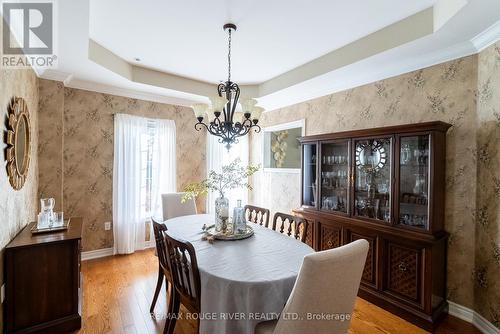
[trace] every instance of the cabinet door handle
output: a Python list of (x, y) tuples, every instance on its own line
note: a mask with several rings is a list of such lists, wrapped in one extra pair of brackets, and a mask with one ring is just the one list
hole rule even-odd
[(407, 270), (407, 264), (403, 261), (399, 263), (398, 269), (402, 272), (406, 272)]

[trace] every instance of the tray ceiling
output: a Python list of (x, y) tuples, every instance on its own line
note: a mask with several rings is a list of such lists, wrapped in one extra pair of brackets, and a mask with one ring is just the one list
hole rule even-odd
[(59, 68), (40, 72), (42, 77), (64, 80), (67, 85), (86, 89), (107, 90), (123, 96), (135, 92), (142, 98), (187, 105), (195, 101), (207, 101), (207, 97), (215, 92), (215, 84), (227, 78), (227, 36), (221, 28), (225, 22), (234, 22), (239, 26), (233, 37), (232, 78), (241, 85), (243, 94), (258, 97), (261, 104), (268, 109), (273, 109), (393, 75), (477, 51), (470, 40), (500, 20), (500, 2), (493, 0), (438, 0), (404, 1), (395, 0), (363, 1), (318, 0), (314, 2), (278, 0), (274, 1), (252, 0), (230, 1), (225, 0), (203, 1), (188, 0), (182, 1), (84, 0), (80, 1), (58, 2), (59, 22)]

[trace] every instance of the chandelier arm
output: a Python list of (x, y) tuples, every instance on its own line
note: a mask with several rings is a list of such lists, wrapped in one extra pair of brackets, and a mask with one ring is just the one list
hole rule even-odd
[(203, 128), (203, 127), (207, 129), (209, 132), (209, 127), (203, 122), (199, 122), (197, 123), (196, 123), (194, 127), (197, 131), (201, 131)]
[(214, 134), (215, 135), (220, 135), (221, 131), (220, 132), (221, 127), (213, 122), (210, 125), (210, 133)]
[(259, 125), (255, 124), (256, 125), (252, 125), (252, 128), (255, 128), (254, 132), (256, 133), (260, 133), (261, 131), (261, 127)]
[(237, 131), (235, 132), (235, 136), (239, 136), (238, 137), (246, 135), (249, 131), (250, 128), (248, 126), (244, 126), (244, 125), (240, 123), (236, 123), (239, 124)]
[(219, 117), (215, 117), (213, 121), (212, 120), (211, 125), (213, 122), (214, 126), (218, 126), (219, 127), (221, 123), (221, 119), (220, 121)]
[(249, 118), (244, 118), (246, 119), (242, 122), (242, 126), (243, 125), (247, 127), (252, 127), (253, 123), (252, 122)]
[(234, 101), (231, 112), (231, 119), (232, 119), (236, 110), (236, 107), (239, 100), (240, 94), (240, 90), (239, 86), (235, 83), (232, 83), (232, 87), (230, 88), (234, 89), (235, 94), (234, 99)]

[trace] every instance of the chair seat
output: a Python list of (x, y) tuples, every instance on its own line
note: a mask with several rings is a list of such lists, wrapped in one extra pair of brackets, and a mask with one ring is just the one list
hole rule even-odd
[(276, 325), (278, 320), (271, 320), (267, 321), (261, 322), (256, 325), (255, 332), (253, 333), (258, 334), (272, 334)]

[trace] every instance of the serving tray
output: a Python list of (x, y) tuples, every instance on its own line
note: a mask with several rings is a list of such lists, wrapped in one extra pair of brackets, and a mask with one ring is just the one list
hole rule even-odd
[(31, 231), (32, 234), (46, 233), (58, 231), (67, 230), (69, 226), (70, 220), (69, 218), (68, 220), (64, 220), (63, 225), (57, 226), (48, 227), (42, 228), (38, 228), (37, 223), (33, 224)]
[(246, 232), (241, 234), (228, 234), (230, 233), (224, 234), (219, 232), (219, 233), (215, 232), (215, 226), (211, 225), (213, 226), (208, 227), (205, 232), (209, 235), (213, 236), (215, 239), (220, 240), (240, 240), (245, 239), (251, 237), (254, 233), (253, 227), (247, 226)]

